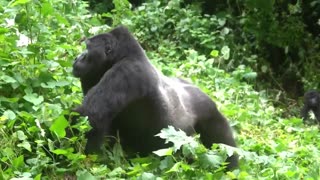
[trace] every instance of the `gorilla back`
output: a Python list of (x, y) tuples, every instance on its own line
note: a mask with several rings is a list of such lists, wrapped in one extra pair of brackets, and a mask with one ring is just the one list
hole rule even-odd
[[(125, 27), (121, 26), (107, 33), (97, 35), (86, 40), (87, 49), (75, 61), (73, 67), (73, 74), (80, 78), (85, 96), (82, 105), (75, 110), (83, 116), (88, 116), (89, 121), (92, 128), (87, 135), (86, 153), (92, 153), (98, 151), (103, 141), (104, 135), (115, 135), (118, 130), (122, 146), (141, 153), (148, 153), (164, 146), (164, 141), (154, 135), (160, 132), (161, 129), (170, 125), (183, 130), (188, 134), (199, 133), (202, 141), (209, 149), (213, 143), (223, 143), (235, 147), (236, 145), (231, 129), (227, 121), (224, 117), (218, 110), (214, 102), (197, 87), (179, 78), (170, 78), (161, 74), (149, 61), (140, 45)], [(236, 168), (238, 164), (238, 159), (235, 154), (226, 160), (229, 162), (228, 169)]]

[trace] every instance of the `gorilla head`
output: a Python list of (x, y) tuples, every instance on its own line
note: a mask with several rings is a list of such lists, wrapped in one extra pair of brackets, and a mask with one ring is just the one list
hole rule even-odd
[[(83, 116), (87, 116), (92, 128), (87, 134), (87, 141), (85, 152), (90, 153), (98, 151), (103, 141), (104, 135), (115, 136), (119, 134), (122, 146), (141, 153), (145, 154), (164, 147), (164, 141), (155, 135), (162, 129), (170, 125), (183, 130), (189, 135), (196, 132), (200, 134), (202, 141), (209, 149), (213, 143), (223, 143), (235, 147), (236, 145), (231, 129), (226, 119), (218, 110), (214, 102), (198, 88), (184, 80), (177, 78), (170, 78), (163, 75), (151, 64), (140, 45), (125, 27), (118, 27), (108, 33), (100, 34), (91, 38), (86, 41), (87, 49), (76, 60), (73, 66), (73, 74), (80, 78), (83, 91), (85, 95), (82, 105), (74, 110)], [(231, 169), (237, 167), (238, 163), (238, 159), (235, 154), (227, 159), (229, 163), (228, 168)]]
[(320, 97), (319, 93), (315, 90), (312, 90), (308, 91), (306, 94), (305, 92), (304, 100), (305, 104), (307, 104), (311, 107), (315, 107), (319, 106), (320, 101)]
[[(143, 52), (139, 44), (135, 41), (126, 40), (133, 38), (127, 29), (121, 26), (108, 33), (100, 34), (91, 38), (90, 38), (85, 41), (87, 49), (75, 59), (73, 66), (73, 76), (80, 78), (83, 91), (84, 95), (86, 95), (89, 89), (99, 82), (99, 81), (106, 71), (108, 71), (112, 66), (112, 65), (129, 55), (135, 57), (143, 56)], [(118, 43), (120, 42), (128, 42), (126, 43)]]

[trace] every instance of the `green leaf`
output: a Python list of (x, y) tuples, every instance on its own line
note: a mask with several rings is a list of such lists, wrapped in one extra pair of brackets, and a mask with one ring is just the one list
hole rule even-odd
[(4, 82), (9, 84), (12, 83), (16, 83), (17, 81), (13, 78), (9, 76), (5, 75), (1, 75), (3, 76), (0, 76), (0, 80), (4, 81)]
[(36, 180), (41, 180), (41, 175), (43, 174), (39, 174), (33, 179)]
[(46, 88), (53, 88), (59, 86), (57, 87), (69, 86), (70, 84), (69, 82), (65, 81), (58, 81), (60, 82), (55, 81), (51, 81), (46, 83), (41, 83), (41, 87)]
[(17, 146), (19, 147), (23, 147), (24, 148), (30, 152), (32, 151), (31, 148), (31, 146), (29, 142), (27, 141), (23, 141), (23, 142), (18, 144)]
[(67, 150), (61, 149), (56, 149), (52, 151), (54, 153), (58, 155), (65, 155), (69, 153)]
[(5, 116), (0, 116), (0, 124), (4, 124), (8, 118)]
[(182, 162), (178, 162), (176, 163), (175, 163), (173, 167), (169, 170), (165, 173), (175, 172), (178, 172), (180, 167), (181, 167)]
[[(3, 34), (9, 32), (9, 29), (0, 27), (0, 34)], [(1, 66), (1, 62), (0, 60), (0, 64)]]
[[(173, 149), (174, 152), (181, 148), (182, 145), (189, 144), (193, 147), (197, 147), (197, 143), (194, 138), (187, 136), (185, 132), (179, 129), (178, 131), (172, 126), (168, 126), (168, 128), (166, 128), (162, 129), (160, 133), (155, 136), (159, 136), (161, 138), (166, 140), (166, 143), (171, 142), (174, 144)], [(161, 154), (161, 151), (160, 152)]]
[(212, 50), (210, 54), (212, 57), (218, 57), (219, 53), (219, 51), (217, 50)]
[(59, 137), (65, 137), (66, 134), (65, 129), (69, 124), (67, 120), (66, 120), (64, 116), (59, 116), (53, 123), (50, 128), (50, 131), (54, 132)]
[(161, 160), (159, 168), (162, 170), (167, 169), (168, 169), (168, 168), (173, 166), (175, 162), (172, 156), (168, 156), (166, 157), (162, 160)]
[(12, 120), (16, 118), (16, 114), (12, 111), (10, 110), (6, 110), (3, 114), (3, 116), (7, 118), (8, 119)]
[(222, 35), (225, 36), (230, 33), (230, 29), (225, 27), (225, 28), (222, 29), (221, 32)]
[(236, 153), (237, 148), (227, 145), (223, 144), (218, 144), (220, 148), (224, 150), (227, 154), (229, 157), (233, 155), (234, 153), (235, 151)]
[(107, 176), (111, 177), (115, 177), (120, 176), (120, 175), (125, 173), (125, 171), (120, 167), (116, 168), (111, 172), (107, 174), (109, 175)]
[(14, 168), (18, 169), (19, 168), (23, 166), (24, 166), (25, 162), (24, 164), (24, 157), (25, 156), (21, 155), (20, 156), (14, 159), (12, 164)]
[(224, 18), (220, 18), (219, 17), (218, 22), (220, 26), (224, 26), (226, 22), (226, 19)]
[(264, 65), (261, 67), (261, 71), (264, 73), (266, 73), (268, 70), (268, 66)]
[(55, 16), (59, 23), (64, 24), (64, 25), (69, 26), (70, 25), (67, 19), (62, 16), (58, 14), (55, 14)]
[(173, 149), (171, 148), (165, 148), (167, 149), (162, 149), (155, 151), (153, 151), (153, 153), (161, 157), (164, 156), (168, 156), (172, 155), (173, 151)]
[(32, 0), (17, 0), (11, 4), (10, 7), (13, 7), (17, 5), (22, 5), (27, 3), (31, 1)]
[(47, 2), (46, 3), (42, 3), (42, 6), (41, 11), (43, 15), (46, 15), (51, 14), (55, 11), (54, 10), (51, 4)]
[(138, 178), (138, 180), (156, 180), (157, 178), (154, 174), (145, 172), (143, 173), (142, 173), (141, 177)]
[(250, 80), (258, 78), (257, 77), (257, 73), (255, 72), (250, 72), (243, 75), (244, 78)]
[(226, 60), (228, 60), (230, 56), (230, 48), (227, 46), (223, 46), (222, 50), (221, 48), (222, 57)]
[(77, 179), (80, 180), (97, 180), (97, 178), (95, 177), (89, 172), (85, 170), (86, 171), (79, 171), (75, 174), (77, 174)]
[(199, 159), (201, 163), (204, 167), (219, 167), (219, 165), (223, 162), (223, 158), (220, 156), (215, 154), (211, 154), (207, 153), (208, 154), (204, 154), (200, 156), (199, 155)]
[(23, 100), (24, 99), (29, 102), (33, 103), (34, 105), (38, 105), (44, 101), (44, 100), (43, 96), (38, 96), (37, 94), (33, 93), (31, 94), (25, 94), (27, 95), (23, 96)]
[(27, 136), (25, 136), (24, 132), (20, 130), (19, 131), (18, 129), (17, 134), (18, 139), (22, 141), (27, 139)]

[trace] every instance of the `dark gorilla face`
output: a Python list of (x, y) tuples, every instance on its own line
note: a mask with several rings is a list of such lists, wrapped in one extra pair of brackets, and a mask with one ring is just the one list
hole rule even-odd
[(115, 47), (116, 49), (117, 45), (115, 37), (111, 34), (101, 34), (86, 40), (86, 50), (81, 54), (77, 57), (73, 65), (73, 73), (75, 77), (84, 78), (90, 78), (91, 76), (95, 76), (99, 74), (99, 76), (103, 74), (109, 69), (110, 69), (112, 65), (115, 58), (115, 54), (112, 52), (115, 52)]

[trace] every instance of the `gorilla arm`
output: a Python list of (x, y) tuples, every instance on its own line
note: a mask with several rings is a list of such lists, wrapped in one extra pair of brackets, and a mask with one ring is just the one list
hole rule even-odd
[(149, 82), (153, 82), (148, 78), (152, 78), (152, 74), (150, 74), (150, 69), (154, 70), (154, 68), (146, 67), (151, 65), (142, 60), (136, 61), (133, 59), (124, 59), (113, 66), (110, 70), (106, 72), (97, 85), (90, 89), (85, 97), (79, 112), (82, 116), (88, 116), (90, 124), (92, 128), (87, 135), (86, 153), (92, 153), (98, 151), (103, 141), (103, 135), (111, 133), (111, 125), (117, 114), (125, 108), (132, 102), (146, 95), (150, 88)]
[(310, 108), (305, 104), (302, 109), (300, 115), (301, 113), (301, 116), (304, 122), (306, 119), (307, 119), (309, 110)]
[(146, 89), (147, 85), (139, 84), (142, 82), (147, 82), (142, 79), (149, 76), (138, 74), (138, 73), (142, 66), (140, 62), (125, 62), (131, 60), (123, 60), (112, 67), (102, 78), (99, 83), (90, 90), (84, 99), (83, 104), (85, 111), (86, 111), (84, 115), (88, 116), (92, 127), (108, 133), (109, 131), (111, 121), (114, 119), (118, 112), (121, 112), (127, 105), (141, 97), (146, 93)]

